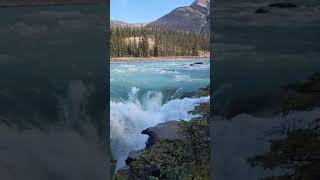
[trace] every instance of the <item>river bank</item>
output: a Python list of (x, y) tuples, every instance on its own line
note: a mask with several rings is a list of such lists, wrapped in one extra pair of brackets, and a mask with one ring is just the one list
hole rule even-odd
[(206, 59), (210, 58), (210, 55), (206, 56), (172, 56), (154, 57), (124, 57), (114, 58), (110, 58), (110, 62), (112, 63), (123, 62), (133, 62), (150, 61), (182, 61), (189, 60), (202, 59)]

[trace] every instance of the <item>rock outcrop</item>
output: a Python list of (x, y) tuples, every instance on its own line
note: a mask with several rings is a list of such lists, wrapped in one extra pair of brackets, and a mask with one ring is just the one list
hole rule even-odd
[(146, 148), (148, 148), (152, 146), (162, 139), (169, 140), (169, 141), (173, 139), (179, 138), (178, 134), (177, 136), (178, 128), (178, 124), (181, 122), (177, 121), (169, 121), (169, 122), (158, 124), (157, 126), (148, 128), (142, 131), (142, 134), (144, 134), (149, 136), (148, 140), (146, 143)]
[(128, 156), (126, 160), (126, 164), (129, 165), (130, 165), (130, 163), (136, 160), (143, 151), (144, 150), (137, 150), (135, 151), (131, 151)]
[[(148, 135), (149, 137), (147, 142), (146, 143), (146, 149), (137, 150), (133, 151), (130, 152), (126, 160), (126, 166), (125, 167), (120, 169), (117, 173), (117, 177), (125, 177), (130, 179), (136, 179), (137, 178), (131, 170), (132, 163), (138, 160), (139, 156), (147, 149), (154, 145), (162, 139), (166, 140), (167, 141), (171, 141), (179, 137), (177, 134), (179, 121), (169, 121), (169, 122), (158, 124), (157, 126), (148, 128), (142, 131), (142, 134)], [(143, 172), (144, 170), (146, 176), (159, 177), (161, 173), (160, 166), (156, 164), (152, 165), (145, 165), (143, 168)]]
[[(157, 126), (148, 128), (142, 131), (142, 134), (148, 135), (149, 137), (146, 143), (146, 149), (147, 149), (154, 145), (162, 139), (163, 139), (167, 141), (173, 140), (179, 138), (178, 134), (177, 136), (178, 128), (178, 124), (181, 122), (177, 121), (168, 121), (170, 122), (162, 123), (158, 124)], [(128, 156), (126, 160), (126, 164), (129, 165), (130, 165), (131, 162), (135, 161), (144, 150), (144, 149), (140, 150), (131, 151)]]

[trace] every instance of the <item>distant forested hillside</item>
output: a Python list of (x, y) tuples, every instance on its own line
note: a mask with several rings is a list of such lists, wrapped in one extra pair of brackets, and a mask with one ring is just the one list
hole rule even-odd
[(120, 28), (111, 28), (110, 35), (111, 57), (149, 57), (172, 56), (202, 56), (209, 53), (209, 34), (201, 33), (184, 32), (167, 30), (154, 28), (136, 27), (122, 27)]

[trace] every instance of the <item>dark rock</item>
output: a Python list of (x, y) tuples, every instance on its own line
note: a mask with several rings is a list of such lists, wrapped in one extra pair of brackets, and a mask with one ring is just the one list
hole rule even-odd
[(270, 9), (269, 11), (268, 9), (264, 7), (262, 7), (258, 8), (255, 12), (257, 14), (261, 14), (270, 13)]
[(284, 2), (278, 2), (280, 3), (275, 3), (269, 4), (269, 7), (284, 8), (297, 8), (298, 6), (296, 4)]
[(144, 150), (138, 150), (134, 151), (131, 151), (128, 156), (125, 162), (126, 162), (127, 165), (131, 165), (129, 164), (131, 163), (137, 159), (143, 151)]
[[(179, 121), (169, 121), (169, 122), (158, 124), (158, 125), (154, 127), (148, 128), (142, 131), (142, 134), (145, 134), (149, 136), (148, 140), (146, 144), (146, 148), (148, 148), (155, 144), (161, 139), (163, 139), (168, 143), (173, 142), (171, 141), (175, 139), (180, 137), (178, 135), (177, 137), (178, 127)], [(117, 174), (122, 177), (127, 177), (127, 179), (137, 179), (140, 177), (136, 177), (136, 175), (132, 173), (131, 169), (133, 165), (132, 162), (137, 161), (139, 157), (145, 150), (146, 149), (142, 149), (142, 150), (131, 151), (128, 156), (126, 160), (126, 164), (127, 164), (126, 168), (122, 170), (118, 170)], [(151, 164), (143, 165), (143, 171), (145, 176), (147, 177), (151, 176), (156, 177), (160, 177), (161, 172), (160, 170), (160, 166), (156, 164), (152, 163)]]
[(178, 124), (181, 122), (177, 121), (169, 121), (169, 122), (158, 124), (158, 125), (154, 127), (148, 128), (142, 131), (142, 134), (148, 135), (149, 137), (147, 142), (146, 143), (146, 148), (148, 148), (152, 146), (157, 143), (160, 139), (167, 139), (167, 140), (179, 138), (177, 135), (178, 129)]
[(202, 62), (196, 62), (192, 64), (189, 65), (192, 66), (197, 65), (201, 65), (205, 63)]

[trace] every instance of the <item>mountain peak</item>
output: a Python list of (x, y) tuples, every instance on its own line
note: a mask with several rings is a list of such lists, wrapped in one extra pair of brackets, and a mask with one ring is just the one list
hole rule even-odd
[(201, 33), (202, 32), (208, 33), (210, 30), (209, 26), (210, 4), (210, 0), (195, 0), (190, 6), (182, 7), (177, 8), (164, 16), (153, 22), (148, 24), (147, 27), (155, 27), (168, 29), (173, 30), (191, 32)]
[(192, 5), (193, 6), (200, 6), (205, 8), (209, 8), (210, 4), (210, 0), (195, 0)]

